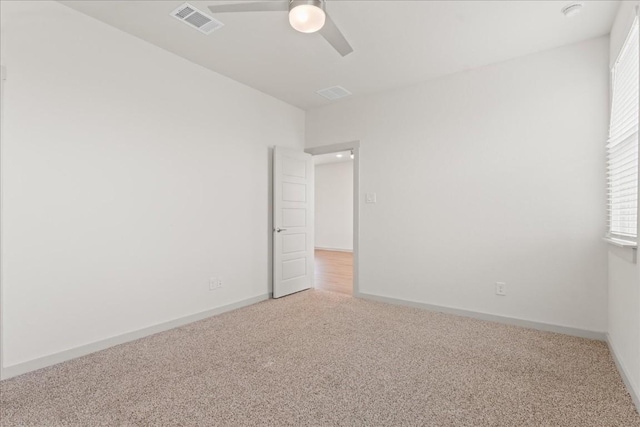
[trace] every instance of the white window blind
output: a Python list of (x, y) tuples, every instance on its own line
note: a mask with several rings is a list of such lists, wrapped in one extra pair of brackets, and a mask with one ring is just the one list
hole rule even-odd
[(638, 172), (638, 148), (639, 90), (639, 46), (638, 17), (635, 21), (616, 62), (612, 71), (612, 97), (611, 116), (607, 154), (608, 206), (608, 221), (609, 237), (632, 241), (636, 241), (637, 237)]

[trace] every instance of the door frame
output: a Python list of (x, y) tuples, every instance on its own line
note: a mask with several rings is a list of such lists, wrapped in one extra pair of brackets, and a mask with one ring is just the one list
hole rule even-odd
[(305, 149), (305, 152), (314, 155), (319, 155), (352, 150), (354, 155), (353, 172), (353, 296), (356, 297), (360, 296), (359, 277), (359, 254), (360, 230), (359, 226), (360, 222), (360, 181), (359, 177), (360, 165), (360, 141), (350, 141), (352, 142), (339, 143), (309, 148)]
[(3, 237), (4, 233), (3, 225), (4, 217), (3, 213), (4, 205), (3, 200), (4, 196), (3, 187), (4, 183), (3, 174), (2, 163), (4, 163), (4, 119), (5, 111), (4, 99), (6, 87), (5, 82), (7, 79), (7, 70), (6, 66), (0, 64), (0, 380), (5, 379), (4, 356), (4, 347), (3, 343), (5, 338), (4, 329), (4, 322), (3, 320), (5, 311), (4, 302), (3, 280), (4, 274), (4, 264), (2, 255), (4, 251)]

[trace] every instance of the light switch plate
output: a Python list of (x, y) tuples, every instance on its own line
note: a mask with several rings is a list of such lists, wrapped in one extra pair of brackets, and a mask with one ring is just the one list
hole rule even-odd
[(365, 202), (368, 203), (376, 203), (376, 193), (366, 193), (365, 196)]

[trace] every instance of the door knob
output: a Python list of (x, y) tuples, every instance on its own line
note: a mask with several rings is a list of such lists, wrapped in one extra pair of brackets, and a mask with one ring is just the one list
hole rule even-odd
[(275, 231), (279, 233), (283, 231), (286, 231), (287, 229), (280, 228), (276, 228)]

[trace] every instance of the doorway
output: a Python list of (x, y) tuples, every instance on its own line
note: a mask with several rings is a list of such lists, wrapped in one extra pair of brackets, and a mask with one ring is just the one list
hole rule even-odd
[(315, 266), (314, 281), (314, 288), (349, 295), (358, 295), (358, 273), (359, 207), (359, 141), (307, 149), (306, 152), (313, 155), (315, 183), (314, 226), (314, 262)]
[[(272, 254), (273, 297), (278, 298), (319, 286), (315, 284), (315, 208), (315, 185), (314, 181), (315, 169), (313, 157), (333, 153), (333, 157), (342, 158), (345, 151), (352, 162), (351, 175), (352, 207), (351, 252), (335, 250), (341, 248), (333, 247), (318, 248), (332, 254), (320, 253), (318, 255), (334, 255), (330, 259), (326, 258), (325, 264), (330, 270), (324, 270), (329, 274), (343, 274), (343, 289), (346, 293), (351, 282), (351, 295), (359, 297), (359, 156), (360, 148), (359, 141), (312, 148), (303, 151), (276, 146), (273, 151), (272, 214), (273, 249)], [(336, 261), (341, 255), (334, 252), (343, 252), (342, 261)], [(345, 254), (351, 254), (350, 259), (344, 262)], [(335, 270), (336, 263), (341, 268), (342, 273)], [(319, 257), (319, 263), (324, 260)], [(351, 272), (350, 278), (348, 272), (349, 268)]]
[(315, 249), (314, 253), (315, 267), (314, 287), (318, 289), (352, 295), (353, 291), (353, 165), (355, 156), (350, 150), (340, 152), (317, 155), (313, 157), (315, 174), (315, 212), (314, 216), (315, 224)]

